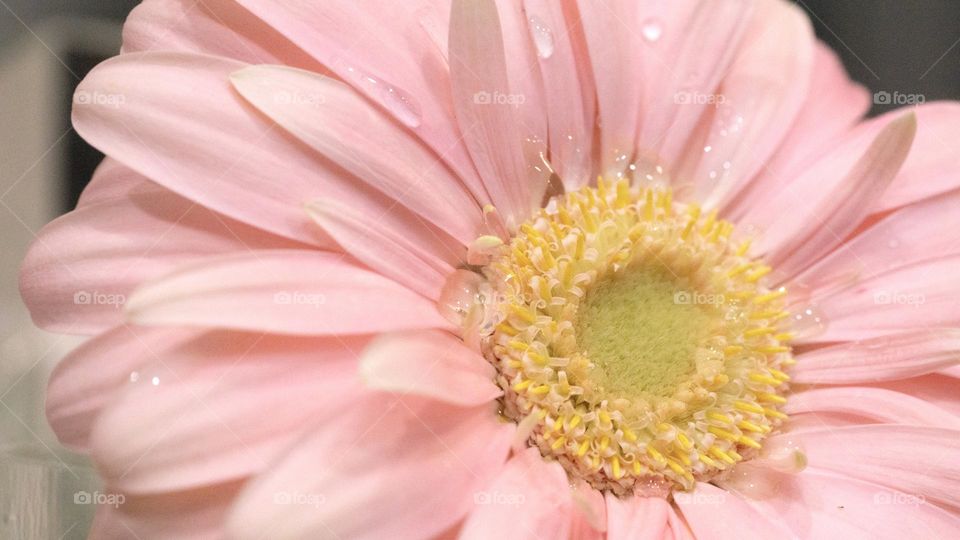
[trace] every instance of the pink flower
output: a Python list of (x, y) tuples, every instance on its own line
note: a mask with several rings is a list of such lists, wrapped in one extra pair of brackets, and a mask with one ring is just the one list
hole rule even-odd
[(75, 211), (53, 222), (40, 235), (25, 262), (21, 289), (38, 326), (94, 336), (62, 362), (50, 381), (47, 417), (63, 443), (91, 454), (108, 488), (125, 495), (123, 505), (100, 507), (92, 536), (104, 538), (519, 538), (763, 538), (950, 537), (957, 534), (960, 503), (957, 274), (960, 258), (956, 140), (960, 107), (941, 102), (862, 121), (870, 96), (847, 78), (835, 56), (815, 40), (804, 12), (780, 0), (691, 2), (427, 0), (394, 1), (147, 0), (129, 16), (121, 55), (100, 65), (80, 86), (73, 119), (78, 132), (108, 155)]

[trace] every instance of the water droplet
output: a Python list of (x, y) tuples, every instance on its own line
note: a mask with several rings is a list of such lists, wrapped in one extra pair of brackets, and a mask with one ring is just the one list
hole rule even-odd
[(135, 371), (132, 371), (129, 376), (129, 380), (131, 383), (135, 383), (139, 380), (140, 376), (139, 372)]
[(419, 105), (411, 95), (387, 82), (369, 74), (364, 73), (355, 67), (345, 66), (340, 70), (341, 74), (370, 95), (405, 125), (412, 128), (418, 127), (422, 120), (422, 113)]
[(151, 384), (154, 386), (159, 386), (160, 382), (160, 378), (155, 376), (151, 379)]
[(662, 36), (663, 29), (661, 24), (658, 19), (649, 19), (643, 23), (641, 27), (641, 34), (646, 41), (650, 43), (656, 43)]
[(827, 321), (815, 305), (809, 305), (794, 311), (791, 316), (791, 330), (795, 338), (810, 338), (820, 334), (827, 328)]
[(712, 146), (708, 145), (704, 147), (704, 151), (705, 153), (709, 153), (712, 149)]
[(544, 59), (548, 59), (553, 55), (555, 46), (554, 41), (554, 37), (551, 29), (537, 16), (531, 15), (528, 21), (531, 35), (539, 56)]

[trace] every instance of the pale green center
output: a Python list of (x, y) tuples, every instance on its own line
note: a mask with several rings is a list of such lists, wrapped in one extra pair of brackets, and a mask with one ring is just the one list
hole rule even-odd
[(708, 334), (711, 317), (697, 302), (697, 296), (681, 286), (676, 278), (663, 268), (639, 266), (629, 268), (617, 275), (603, 278), (592, 285), (580, 306), (576, 322), (577, 344), (595, 366), (592, 379), (607, 392), (632, 396), (644, 394), (666, 397), (674, 392), (679, 384), (695, 373), (695, 352)]

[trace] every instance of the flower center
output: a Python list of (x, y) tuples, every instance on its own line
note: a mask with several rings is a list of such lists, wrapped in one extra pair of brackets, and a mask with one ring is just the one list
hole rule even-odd
[(616, 494), (666, 495), (674, 489), (691, 489), (697, 480), (709, 480), (756, 454), (766, 436), (787, 417), (780, 411), (789, 378), (781, 369), (793, 363), (785, 332), (784, 289), (769, 290), (763, 279), (771, 268), (747, 256), (749, 242), (734, 243), (732, 224), (701, 213), (700, 207), (673, 202), (670, 190), (632, 186), (624, 179), (611, 185), (600, 179), (597, 186), (558, 196), (525, 225), (481, 270), (494, 297), (483, 309), (485, 316), (468, 316), (465, 335), (475, 335), (485, 355), (497, 369), (497, 383), (503, 388), (502, 415), (518, 423), (522, 434), (548, 459), (558, 460), (571, 475)]

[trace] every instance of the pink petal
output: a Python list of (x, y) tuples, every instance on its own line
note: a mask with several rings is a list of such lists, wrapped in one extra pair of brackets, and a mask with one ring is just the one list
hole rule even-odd
[(372, 395), (307, 437), (267, 473), (259, 477), (245, 490), (227, 523), (231, 538), (311, 538), (326, 536), (355, 539), (378, 538), (424, 538), (439, 534), (458, 522), (474, 504), (474, 497), (495, 478), (503, 466), (512, 436), (511, 427), (498, 421), (493, 406), (466, 409), (407, 398), (395, 399), (387, 395)]
[(236, 251), (269, 248), (291, 248), (300, 245), (286, 239), (272, 235), (212, 212), (115, 165), (100, 169), (91, 189), (94, 193), (83, 200), (80, 208), (48, 224), (39, 234), (26, 256), (20, 275), (21, 294), (38, 326), (55, 332), (91, 334), (109, 328), (123, 321), (123, 307), (134, 289), (143, 282), (209, 256)]
[(960, 507), (960, 473), (953, 462), (960, 448), (960, 430), (891, 424), (868, 425), (792, 432), (772, 437), (767, 444), (776, 444), (788, 440), (804, 449), (810, 467), (835, 473), (842, 476), (880, 484), (905, 493), (923, 496), (927, 501)]
[(959, 525), (956, 517), (940, 508), (911, 495), (886, 488), (876, 484), (808, 470), (796, 475), (781, 475), (774, 495), (750, 503), (770, 519), (781, 523), (792, 532), (791, 536), (802, 538), (873, 538), (891, 540), (916, 537), (941, 538), (953, 536)]
[(251, 63), (277, 63), (317, 70), (323, 69), (317, 62), (283, 36), (245, 9), (230, 0), (146, 0), (133, 9), (125, 22), (123, 34), (123, 49), (124, 53), (155, 51), (173, 51), (206, 54), (225, 57)]
[(637, 8), (633, 2), (623, 1), (605, 2), (599, 5), (585, 0), (579, 0), (579, 17), (582, 24), (596, 87), (598, 113), (600, 125), (600, 139), (601, 173), (606, 174), (615, 174), (624, 170), (636, 147), (637, 128), (643, 89), (643, 72), (640, 66), (644, 57), (635, 28)]
[(957, 399), (957, 378), (939, 373), (934, 373), (923, 376), (874, 384), (870, 386), (896, 391), (911, 395), (950, 412), (960, 418), (960, 399)]
[(95, 171), (88, 184), (81, 193), (77, 204), (77, 208), (84, 206), (114, 199), (128, 197), (139, 189), (145, 189), (143, 185), (150, 181), (135, 172), (118, 161), (110, 157), (105, 157)]
[(459, 182), (430, 151), (400, 125), (371, 106), (367, 100), (344, 83), (312, 72), (280, 66), (253, 66), (231, 74), (231, 82), (240, 94), (266, 115), (307, 144), (374, 188), (419, 214), (465, 244), (476, 238), (481, 219), (480, 208)]
[(145, 539), (164, 538), (190, 540), (211, 540), (223, 538), (223, 523), (234, 498), (242, 486), (242, 481), (199, 488), (195, 490), (149, 495), (135, 495), (124, 493), (107, 495), (122, 496), (122, 504), (114, 506), (107, 504), (99, 505), (89, 535), (89, 540), (115, 540), (121, 538)]
[(710, 484), (701, 482), (697, 484), (695, 490), (689, 493), (675, 493), (675, 504), (698, 540), (717, 540), (726, 539), (735, 540), (785, 538), (790, 536), (789, 532), (777, 521), (767, 519), (755, 510), (740, 496)]
[(510, 226), (516, 227), (528, 218), (539, 204), (543, 186), (533, 185), (532, 178), (540, 175), (526, 164), (522, 133), (517, 124), (512, 105), (504, 100), (513, 96), (506, 65), (503, 38), (499, 17), (494, 0), (454, 0), (451, 14), (449, 51), (452, 89), (457, 121), (464, 140), (493, 203)]
[(372, 333), (397, 330), (431, 328), (447, 328), (451, 325), (441, 316), (432, 302), (389, 279), (346, 262), (341, 255), (310, 251), (288, 250), (284, 251), (261, 251), (211, 258), (143, 285), (135, 291), (126, 304), (127, 315), (139, 324), (219, 327), (286, 334), (304, 334), (319, 335)]
[(431, 31), (442, 25), (445, 29), (449, 20), (449, 5), (431, 0), (412, 0), (405, 2), (390, 0), (328, 0), (319, 3), (301, 0), (279, 4), (271, 0), (238, 0), (241, 4), (277, 30), (419, 135), (468, 187), (481, 205), (491, 202), (473, 166), (453, 116), (453, 101), (450, 93), (449, 72), (445, 56), (446, 42), (441, 30)]
[(790, 287), (802, 296), (824, 296), (856, 281), (890, 271), (960, 253), (960, 246), (942, 231), (960, 229), (960, 192), (935, 197), (906, 207), (896, 211), (843, 244), (831, 253), (792, 280)]
[(422, 331), (415, 333), (400, 333), (381, 336), (374, 340), (364, 353), (361, 363), (361, 370), (365, 384), (375, 389), (426, 396), (456, 405), (467, 406), (478, 406), (494, 400), (503, 393), (494, 382), (495, 371), (490, 363), (478, 353), (465, 346), (460, 338), (448, 333), (439, 331)]
[(814, 64), (815, 38), (807, 14), (796, 6), (779, 2), (760, 2), (754, 11), (740, 48), (717, 92), (724, 100), (715, 107), (713, 123), (705, 140), (694, 145), (692, 151), (699, 162), (695, 171), (686, 179), (696, 183), (695, 199), (704, 200), (707, 207), (723, 207), (753, 176), (759, 172), (787, 134), (807, 95)]
[[(907, 114), (889, 123), (851, 169), (840, 169), (843, 179), (834, 185), (824, 186), (824, 174), (839, 172), (828, 157), (799, 178), (787, 186), (781, 194), (759, 210), (767, 216), (758, 220), (756, 214), (747, 215), (743, 222), (761, 226), (763, 231), (757, 253), (766, 253), (770, 263), (782, 276), (792, 276), (837, 245), (860, 224), (896, 174), (908, 153), (916, 130), (916, 116)], [(822, 166), (832, 166), (828, 171)]]
[(806, 341), (825, 342), (874, 338), (890, 333), (927, 328), (950, 327), (960, 325), (960, 313), (956, 308), (958, 285), (955, 277), (960, 269), (960, 253), (936, 260), (862, 278), (846, 288), (836, 291), (824, 291), (813, 296), (809, 302), (826, 322), (826, 328), (818, 334), (807, 337)]
[(356, 361), (367, 339), (347, 338), (296, 338), (220, 331), (206, 334), (172, 349), (163, 350), (163, 357), (152, 357), (149, 365), (139, 368), (126, 387), (106, 405), (94, 424), (91, 436), (92, 455), (102, 476), (113, 486), (126, 492), (147, 493), (187, 489), (240, 478), (259, 472), (316, 422), (336, 417), (361, 391)]
[(865, 88), (851, 80), (836, 53), (823, 43), (817, 42), (815, 46), (812, 76), (806, 98), (789, 131), (777, 150), (769, 159), (762, 170), (725, 210), (726, 214), (736, 219), (782, 190), (788, 179), (796, 178), (804, 169), (834, 148), (837, 141), (847, 134), (869, 109), (872, 101), (871, 96)]
[(220, 58), (179, 53), (146, 52), (119, 56), (98, 65), (81, 84), (77, 91), (115, 97), (120, 106), (105, 106), (92, 99), (74, 106), (74, 127), (88, 142), (147, 177), (190, 200), (235, 219), (302, 242), (323, 246), (327, 241), (301, 208), (303, 203), (322, 195), (366, 211), (374, 204), (370, 193), (339, 169), (279, 130), (235, 93), (228, 80), (229, 74), (243, 68), (245, 64)]
[[(629, 32), (635, 40), (642, 41), (641, 47), (630, 54), (643, 54), (642, 71), (636, 75), (644, 82), (637, 150), (654, 152), (653, 159), (660, 158), (659, 163), (671, 167), (677, 165), (687, 150), (690, 138), (703, 117), (714, 107), (705, 98), (716, 94), (744, 42), (745, 36), (755, 4), (754, 0), (709, 0), (701, 2), (679, 2), (655, 3), (630, 19), (599, 30), (602, 38), (614, 27), (616, 32)], [(595, 76), (608, 78), (612, 84), (622, 84), (617, 77), (609, 74), (623, 72), (623, 67), (613, 66), (610, 70), (603, 71)], [(642, 37), (650, 25), (659, 26), (660, 37), (652, 42)]]
[(200, 330), (172, 328), (142, 328), (126, 325), (122, 325), (85, 342), (59, 362), (51, 374), (46, 395), (46, 417), (61, 443), (76, 450), (86, 450), (92, 425), (105, 405), (111, 401), (120, 390), (130, 383), (131, 375), (143, 365), (155, 361), (198, 335)]
[(632, 539), (641, 540), (659, 540), (671, 537), (669, 529), (668, 516), (675, 511), (665, 499), (657, 497), (640, 497), (634, 496), (626, 499), (622, 499), (608, 493), (606, 497), (607, 509), (607, 537), (612, 540)]
[(381, 216), (377, 223), (371, 223), (370, 218), (334, 201), (318, 200), (307, 204), (306, 209), (310, 216), (343, 247), (345, 251), (379, 273), (431, 299), (438, 299), (448, 277), (458, 267), (466, 263), (466, 248), (451, 238), (444, 231), (426, 224), (415, 215), (399, 206), (389, 210), (389, 215)]
[(606, 501), (603, 493), (595, 489), (587, 483), (582, 480), (578, 482), (571, 482), (570, 494), (573, 505), (573, 509), (571, 517), (570, 536), (571, 540), (604, 540), (607, 528)]
[(842, 384), (872, 382), (913, 377), (936, 371), (943, 368), (955, 365), (960, 361), (960, 331), (952, 329), (926, 329), (905, 333), (878, 337), (862, 341), (846, 343), (820, 348), (800, 354), (797, 358), (798, 364), (790, 371), (794, 382), (804, 384), (817, 383)]
[(915, 202), (931, 196), (955, 190), (960, 186), (956, 173), (960, 166), (960, 158), (953, 144), (960, 135), (960, 106), (955, 102), (939, 102), (922, 105), (916, 108), (918, 119), (918, 129), (914, 147), (897, 176), (882, 197), (874, 211), (880, 212)]
[(948, 427), (952, 429), (960, 429), (960, 417), (922, 399), (903, 393), (884, 389), (883, 388), (855, 387), (815, 388), (791, 394), (784, 410), (789, 414), (816, 413), (824, 413), (850, 415), (878, 422), (936, 427)]
[(567, 475), (558, 463), (545, 461), (536, 448), (527, 448), (510, 459), (497, 478), (483, 491), (477, 492), (474, 497), (475, 508), (471, 511), (464, 525), (461, 535), (463, 540), (502, 538), (531, 539), (548, 538), (566, 538), (569, 534), (570, 523), (567, 517), (572, 510)]
[(585, 52), (578, 20), (574, 20), (573, 9), (564, 9), (572, 3), (549, 0), (525, 0), (524, 7), (534, 41), (538, 39), (550, 50), (550, 55), (538, 54), (539, 70), (542, 75), (549, 133), (550, 160), (568, 190), (573, 190), (587, 184), (592, 177), (591, 163), (594, 120), (594, 92), (586, 59), (581, 57)]

